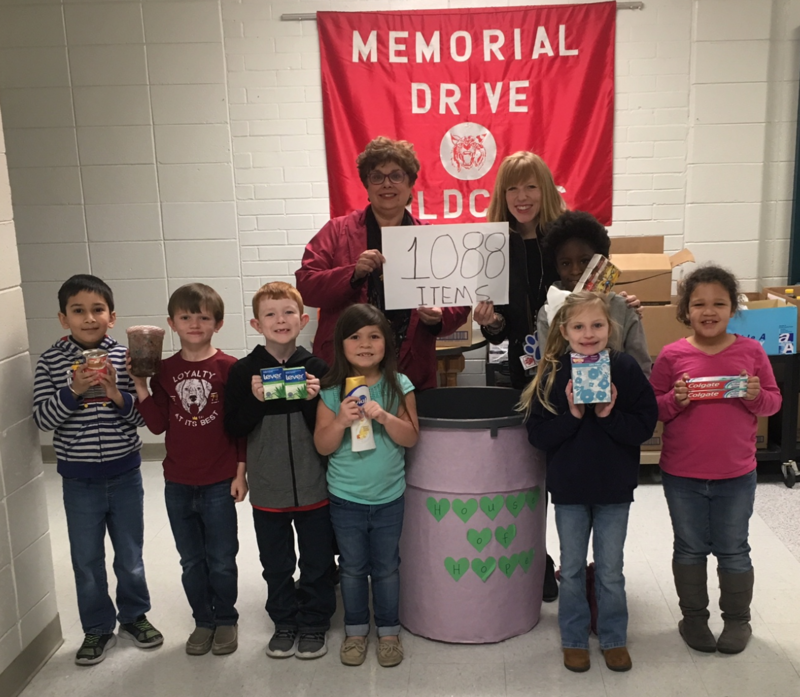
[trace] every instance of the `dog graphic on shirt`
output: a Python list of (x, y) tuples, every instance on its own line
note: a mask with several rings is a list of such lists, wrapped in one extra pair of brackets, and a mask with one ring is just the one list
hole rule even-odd
[(184, 410), (191, 415), (200, 414), (205, 407), (212, 389), (212, 385), (208, 381), (198, 378), (189, 378), (180, 381), (176, 385), (176, 392), (181, 401)]

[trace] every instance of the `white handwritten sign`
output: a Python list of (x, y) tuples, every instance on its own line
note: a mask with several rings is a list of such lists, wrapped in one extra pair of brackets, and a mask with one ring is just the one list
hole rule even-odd
[(496, 304), (508, 304), (509, 263), (508, 224), (504, 222), (443, 225), (382, 227), (382, 250), (387, 263), (383, 266), (386, 310), (409, 309), (424, 305), (441, 307), (472, 306), (483, 300), (491, 300)]

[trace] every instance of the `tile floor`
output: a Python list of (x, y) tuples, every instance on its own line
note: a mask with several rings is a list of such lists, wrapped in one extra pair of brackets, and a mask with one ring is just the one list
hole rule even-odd
[[(626, 570), (630, 616), (629, 645), (635, 668), (623, 675), (606, 670), (595, 639), (592, 643), (592, 669), (581, 675), (566, 672), (561, 663), (555, 604), (544, 605), (540, 624), (526, 635), (493, 645), (447, 645), (403, 633), (407, 659), (397, 668), (381, 669), (372, 650), (364, 667), (346, 668), (338, 661), (338, 648), (343, 636), (341, 610), (334, 617), (328, 656), (312, 661), (268, 659), (263, 651), (272, 629), (263, 609), (264, 592), (248, 506), (240, 506), (240, 649), (228, 657), (187, 657), (182, 644), (193, 626), (180, 583), (179, 566), (162, 500), (161, 467), (154, 462), (144, 465), (146, 493), (146, 529), (145, 558), (154, 609), (150, 617), (166, 635), (165, 646), (148, 654), (121, 640), (102, 665), (86, 668), (73, 665), (73, 656), (81, 640), (60, 492), (58, 475), (48, 475), (47, 486), (59, 606), (65, 643), (23, 693), (23, 697), (67, 697), (85, 695), (199, 697), (223, 695), (291, 695), (336, 697), (349, 695), (412, 696), (530, 696), (623, 697), (627, 696), (798, 697), (800, 691), (800, 562), (757, 513), (751, 522), (751, 541), (757, 580), (753, 612), (754, 635), (746, 651), (738, 656), (706, 655), (688, 650), (677, 633), (678, 608), (670, 571), (671, 529), (660, 485), (644, 484), (637, 491), (637, 500), (632, 509), (626, 553)], [(800, 487), (790, 491), (780, 483), (765, 482), (758, 489), (782, 501), (788, 516), (800, 521)], [(557, 550), (554, 526), (550, 525), (548, 543)], [(718, 633), (722, 622), (714, 616), (711, 628)]]

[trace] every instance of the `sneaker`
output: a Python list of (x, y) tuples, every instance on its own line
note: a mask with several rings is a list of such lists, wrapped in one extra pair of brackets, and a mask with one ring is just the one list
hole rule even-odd
[(130, 639), (137, 647), (147, 649), (154, 648), (163, 644), (163, 635), (147, 620), (145, 615), (142, 615), (133, 622), (120, 625), (119, 632), (120, 636)]
[(389, 639), (380, 639), (378, 643), (377, 652), (378, 663), (383, 667), (392, 667), (400, 664), (403, 661), (404, 653), (402, 644), (398, 636), (396, 641)]
[(340, 657), (342, 664), (350, 666), (359, 666), (363, 664), (366, 658), (367, 637), (353, 636), (347, 636), (340, 647)]
[(297, 635), (297, 628), (291, 628), (283, 627), (277, 628), (270, 641), (266, 649), (266, 654), (273, 658), (286, 658), (295, 655), (295, 642)]
[(185, 647), (187, 655), (206, 655), (211, 649), (215, 630), (203, 627), (196, 627), (187, 640)]
[(107, 651), (116, 645), (116, 637), (113, 633), (100, 635), (87, 633), (81, 646), (77, 652), (75, 658), (75, 663), (79, 665), (94, 665), (101, 662), (105, 659)]
[(300, 631), (299, 638), (295, 655), (300, 659), (312, 659), (320, 657), (327, 653), (326, 632), (322, 631)]
[(213, 638), (212, 653), (215, 655), (225, 655), (230, 654), (236, 651), (238, 647), (238, 630), (237, 625), (223, 625), (217, 627), (214, 633)]

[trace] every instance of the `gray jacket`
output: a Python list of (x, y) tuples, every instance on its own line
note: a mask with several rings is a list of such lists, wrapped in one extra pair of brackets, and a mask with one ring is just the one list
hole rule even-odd
[[(637, 361), (645, 375), (649, 378), (652, 367), (652, 363), (648, 350), (645, 336), (640, 317), (635, 310), (628, 307), (624, 298), (610, 291), (609, 296), (611, 317), (620, 330), (617, 335), (622, 341), (612, 342), (611, 348), (629, 354)], [(537, 321), (537, 331), (539, 344), (543, 353), (549, 331), (549, 324), (546, 313), (546, 306), (542, 306), (538, 314)], [(556, 287), (561, 287), (561, 283), (556, 283)]]

